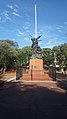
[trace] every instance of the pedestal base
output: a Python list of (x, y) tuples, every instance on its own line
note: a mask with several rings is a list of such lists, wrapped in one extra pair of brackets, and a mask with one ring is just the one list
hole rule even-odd
[(29, 68), (28, 73), (24, 75), (21, 79), (24, 80), (33, 80), (31, 81), (36, 80), (51, 80), (53, 79), (49, 77), (47, 72), (43, 69), (43, 60), (41, 59), (30, 59)]
[(41, 59), (30, 59), (29, 68), (31, 70), (43, 70), (43, 60)]
[(43, 67), (43, 60), (41, 59), (30, 59), (30, 65), (29, 63), (31, 77), (31, 80), (36, 80), (43, 79), (44, 72)]

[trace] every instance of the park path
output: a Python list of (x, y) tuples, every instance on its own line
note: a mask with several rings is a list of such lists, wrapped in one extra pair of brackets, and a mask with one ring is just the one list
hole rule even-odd
[(12, 78), (16, 77), (16, 72), (7, 71), (7, 72), (0, 77), (0, 80), (6, 81)]
[(0, 93), (0, 119), (29, 119), (27, 118), (32, 119), (67, 119), (67, 91), (63, 88), (60, 87), (60, 84), (54, 81), (48, 82), (29, 82), (17, 81), (13, 81), (11, 82), (7, 82), (5, 86), (1, 88)]

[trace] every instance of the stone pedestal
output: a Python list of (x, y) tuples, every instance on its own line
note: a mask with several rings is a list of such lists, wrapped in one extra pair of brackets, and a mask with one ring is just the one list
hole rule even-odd
[(30, 59), (29, 66), (29, 70), (25, 71), (28, 73), (24, 75), (20, 78), (23, 80), (32, 80), (30, 81), (37, 80), (52, 80), (52, 78), (50, 78), (48, 74), (43, 68), (43, 60), (41, 59)]
[(41, 59), (30, 59), (29, 68), (31, 70), (43, 70), (43, 60)]
[(29, 68), (29, 73), (31, 76), (31, 80), (41, 80), (45, 77), (43, 77), (44, 73), (43, 66), (43, 60), (41, 59), (30, 59)]

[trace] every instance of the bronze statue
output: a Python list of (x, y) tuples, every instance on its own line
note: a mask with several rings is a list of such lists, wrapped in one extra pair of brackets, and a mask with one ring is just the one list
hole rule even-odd
[(42, 54), (41, 49), (38, 45), (38, 40), (41, 36), (36, 37), (38, 38), (31, 38), (32, 42), (32, 44), (33, 56), (36, 58), (42, 58)]

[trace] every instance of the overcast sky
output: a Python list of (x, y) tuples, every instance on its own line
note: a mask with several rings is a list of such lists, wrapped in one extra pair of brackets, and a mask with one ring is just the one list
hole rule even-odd
[(27, 46), (31, 46), (32, 43), (31, 40), (30, 36), (31, 34), (33, 38), (34, 36), (34, 6), (36, 2), (37, 7), (37, 11), (38, 27), (38, 36), (41, 35), (40, 41), (41, 40), (43, 40), (39, 42), (39, 46), (43, 48), (43, 47), (47, 47), (52, 48), (54, 46), (59, 45), (65, 43), (67, 43), (67, 0), (0, 0), (0, 39), (2, 40), (7, 39), (16, 41), (18, 43), (20, 48)]

